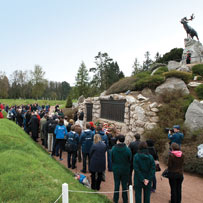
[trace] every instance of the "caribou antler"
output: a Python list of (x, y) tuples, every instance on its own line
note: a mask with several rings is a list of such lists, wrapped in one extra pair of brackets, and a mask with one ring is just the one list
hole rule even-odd
[(190, 20), (192, 21), (195, 17), (193, 13), (190, 18), (191, 19), (187, 19), (186, 17), (187, 21), (191, 21)]

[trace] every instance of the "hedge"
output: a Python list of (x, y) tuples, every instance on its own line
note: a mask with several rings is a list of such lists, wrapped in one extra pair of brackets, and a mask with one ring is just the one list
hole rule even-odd
[(187, 72), (179, 71), (177, 71), (173, 70), (175, 71), (170, 71), (163, 74), (166, 78), (173, 77), (179, 78), (183, 80), (185, 83), (189, 83), (189, 82), (192, 78), (192, 74)]
[(126, 92), (128, 90), (134, 90), (134, 86), (136, 79), (133, 75), (132, 77), (128, 77), (120, 79), (119, 81), (115, 83), (107, 90), (107, 94), (111, 94), (116, 93)]
[(198, 75), (203, 76), (203, 64), (200, 64), (196, 65), (192, 67), (192, 71), (194, 75)]
[(152, 75), (154, 76), (149, 76), (141, 79), (136, 82), (135, 85), (135, 90), (140, 91), (147, 87), (151, 89), (155, 89), (158, 86), (162, 84), (165, 80), (166, 79), (162, 76), (158, 75)]
[(159, 68), (158, 68), (154, 74), (155, 75), (161, 75), (166, 72), (168, 72), (168, 70), (167, 66), (163, 66)]
[(195, 90), (199, 99), (203, 99), (203, 84), (199, 85), (199, 86), (195, 88)]

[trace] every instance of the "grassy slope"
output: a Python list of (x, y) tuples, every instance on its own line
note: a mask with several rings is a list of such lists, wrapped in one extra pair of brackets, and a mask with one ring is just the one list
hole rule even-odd
[(39, 105), (43, 105), (50, 104), (48, 105), (53, 106), (57, 104), (65, 106), (65, 100), (42, 100), (26, 99), (0, 99), (0, 103), (1, 103), (11, 106), (16, 105), (27, 104), (31, 104), (38, 103)]
[[(74, 190), (89, 190), (72, 178), (72, 173), (49, 156), (49, 154), (42, 149), (39, 145), (34, 143), (31, 139), (22, 129), (12, 122), (6, 119), (1, 119), (0, 122), (0, 202), (16, 202), (20, 203), (39, 202), (47, 203), (55, 201), (61, 193), (62, 183), (69, 183), (69, 189)], [(70, 193), (70, 202), (90, 203), (101, 202), (109, 202), (106, 197), (92, 194)]]

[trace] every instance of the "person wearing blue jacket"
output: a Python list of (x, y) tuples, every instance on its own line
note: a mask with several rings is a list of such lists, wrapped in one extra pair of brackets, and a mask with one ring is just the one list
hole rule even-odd
[[(67, 161), (68, 165), (68, 169), (69, 168), (73, 167), (71, 168), (74, 169), (76, 168), (75, 164), (76, 166), (77, 151), (79, 143), (79, 136), (75, 131), (75, 126), (73, 125), (71, 126), (71, 130), (68, 134), (67, 137), (67, 141), (71, 146), (71, 151), (68, 151)], [(72, 158), (72, 166), (71, 163), (71, 156)]]
[(61, 118), (58, 125), (56, 127), (54, 131), (54, 132), (56, 136), (56, 149), (58, 146), (60, 151), (59, 154), (60, 152), (59, 156), (60, 160), (64, 160), (62, 158), (62, 152), (64, 147), (65, 141), (65, 135), (66, 137), (68, 133), (65, 125), (64, 124), (64, 120)]
[(88, 122), (86, 125), (86, 130), (83, 131), (80, 137), (79, 141), (82, 147), (83, 164), (83, 170), (82, 168), (81, 172), (86, 173), (86, 167), (87, 157), (88, 159), (88, 171), (90, 168), (90, 157), (89, 155), (91, 147), (93, 143), (93, 139), (94, 135), (92, 131), (91, 130), (91, 126)]
[(173, 134), (170, 130), (168, 134), (168, 138), (170, 141), (170, 145), (173, 143), (177, 143), (180, 147), (182, 142), (182, 141), (184, 137), (183, 133), (180, 132), (180, 126), (178, 125), (174, 125), (173, 128), (174, 132)]
[(98, 126), (96, 130), (96, 133), (100, 135), (101, 137), (102, 142), (108, 147), (108, 138), (104, 131), (102, 131), (102, 127), (100, 126)]

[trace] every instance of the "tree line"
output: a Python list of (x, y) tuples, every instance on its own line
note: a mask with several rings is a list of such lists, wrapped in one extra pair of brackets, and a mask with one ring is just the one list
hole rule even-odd
[[(125, 77), (119, 66), (117, 62), (112, 59), (107, 53), (98, 52), (97, 56), (94, 57), (95, 66), (89, 69), (88, 69), (83, 61), (80, 65), (77, 74), (75, 78), (75, 83), (72, 88), (69, 83), (65, 81), (61, 82), (49, 81), (45, 79), (45, 73), (40, 65), (36, 65), (33, 71), (27, 71), (17, 70), (13, 72), (9, 79), (5, 73), (0, 72), (0, 98), (14, 98), (12, 99), (22, 98), (31, 99), (29, 98), (40, 99), (50, 99), (65, 100), (67, 97), (70, 102), (75, 99), (82, 95), (86, 97), (98, 96), (102, 92), (106, 90), (113, 84), (119, 80)], [(149, 70), (151, 65), (155, 63), (163, 63), (167, 64), (171, 60), (181, 61), (183, 50), (182, 48), (174, 48), (162, 56), (157, 52), (153, 60), (150, 56), (150, 52), (148, 50), (145, 54), (145, 59), (141, 65), (136, 57), (132, 67), (132, 74), (130, 75), (135, 75), (140, 72)]]
[(11, 74), (9, 78), (7, 77), (5, 73), (1, 72), (0, 73), (0, 98), (5, 98), (20, 99), (18, 98), (27, 99), (40, 99), (65, 100), (70, 92), (71, 91), (71, 87), (69, 83), (65, 81), (61, 82), (49, 81), (45, 79), (45, 72), (44, 72), (42, 67), (38, 65), (37, 64), (32, 72), (32, 70), (30, 71), (16, 70)]

